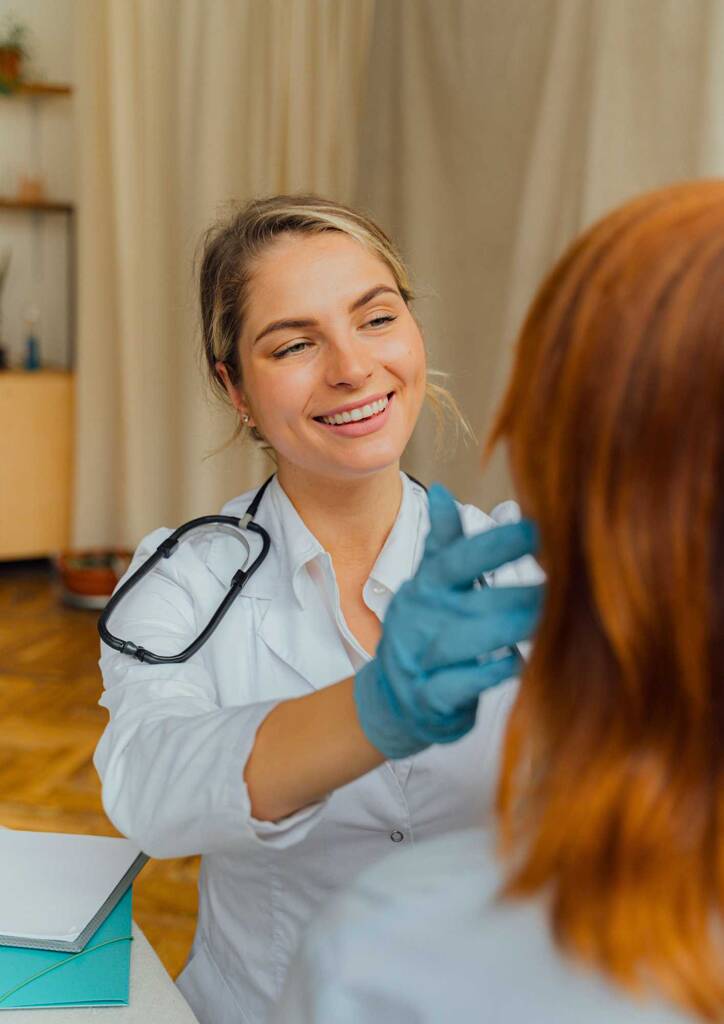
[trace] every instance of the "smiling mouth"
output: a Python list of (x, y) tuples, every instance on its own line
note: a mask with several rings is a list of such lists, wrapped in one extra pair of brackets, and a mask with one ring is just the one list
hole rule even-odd
[(383, 413), (388, 406), (393, 393), (392, 392), (383, 398), (376, 401), (349, 411), (330, 416), (324, 416), (314, 417), (315, 420), (329, 426), (334, 426), (364, 421), (371, 419)]

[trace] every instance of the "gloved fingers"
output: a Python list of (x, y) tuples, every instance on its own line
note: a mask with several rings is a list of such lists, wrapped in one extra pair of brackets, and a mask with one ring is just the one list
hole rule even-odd
[(502, 648), (509, 647), (530, 637), (538, 621), (537, 608), (505, 614), (492, 614), (483, 620), (469, 619), (459, 619), (445, 628), (440, 629), (420, 655), (419, 664), (423, 671), (430, 672), (463, 664), (480, 657), (485, 657)]
[(541, 611), (546, 593), (545, 584), (471, 587), (465, 590), (426, 586), (421, 588), (413, 588), (406, 582), (395, 597), (388, 610), (386, 622), (395, 622), (397, 628), (407, 632), (406, 625), (414, 625), (416, 634), (423, 637), (426, 632), (454, 625), (458, 618), (476, 618), (482, 625), (490, 615), (532, 610)]
[(477, 707), (477, 697), (458, 707), (441, 712), (431, 710), (426, 701), (424, 689), (428, 682), (419, 675), (415, 678), (406, 679), (403, 685), (392, 686), (378, 660), (374, 658), (357, 672), (354, 684), (354, 696), (359, 722), (370, 742), (389, 758), (406, 757), (423, 749), (433, 743), (450, 743), (460, 738), (474, 726)]
[(451, 494), (440, 484), (432, 484), (428, 491), (428, 503), (430, 522), (430, 527), (425, 544), (425, 557), (430, 557), (464, 535), (457, 506)]
[(453, 742), (461, 738), (474, 726), (477, 712), (477, 697), (452, 712), (448, 711), (438, 714), (428, 709), (427, 714), (420, 717), (415, 727), (415, 734), (427, 744)]
[(545, 583), (511, 586), (486, 586), (461, 592), (455, 592), (455, 599), (449, 603), (452, 612), (453, 606), (459, 615), (477, 619), (482, 627), (489, 615), (523, 612), (541, 612), (546, 592)]
[(430, 671), (469, 660), (530, 638), (537, 627), (545, 595), (545, 585), (535, 584), (528, 586), (506, 587), (489, 587), (465, 591), (427, 590), (416, 598), (413, 593), (403, 602), (399, 591), (388, 610), (377, 654), (385, 664), (387, 672), (397, 675), (401, 671), (412, 678), (419, 670)]
[(434, 714), (441, 715), (459, 713), (458, 709), (468, 708), (483, 692), (519, 674), (522, 668), (522, 661), (515, 653), (483, 663), (474, 661), (432, 674), (426, 684), (426, 702)]
[(425, 552), (416, 577), (423, 585), (464, 588), (472, 586), (473, 582), (484, 574), (536, 551), (538, 541), (536, 525), (530, 520), (523, 520), (517, 523), (498, 526), (470, 537), (460, 537), (442, 550), (429, 556)]

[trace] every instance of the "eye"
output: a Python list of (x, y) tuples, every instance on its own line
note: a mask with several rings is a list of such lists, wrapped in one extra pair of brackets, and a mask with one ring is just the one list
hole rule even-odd
[(286, 348), (277, 351), (272, 354), (275, 359), (281, 359), (290, 354), (302, 351), (311, 344), (310, 342), (304, 341), (300, 341), (294, 343)]
[(380, 327), (392, 322), (398, 318), (396, 316), (388, 315), (375, 317), (368, 321), (364, 326), (370, 326), (374, 328)]

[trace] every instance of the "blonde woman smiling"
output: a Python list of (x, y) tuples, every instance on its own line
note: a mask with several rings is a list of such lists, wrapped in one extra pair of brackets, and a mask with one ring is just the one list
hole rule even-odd
[[(154, 857), (203, 854), (198, 927), (190, 959), (178, 983), (202, 1023), (262, 1022), (280, 991), (290, 956), (321, 900), (388, 851), (486, 818), (501, 735), (513, 694), (516, 659), (499, 651), (529, 636), (539, 604), (538, 586), (473, 587), (474, 580), (533, 551), (533, 531), (528, 523), (497, 527), (475, 507), (460, 508), (467, 538), (461, 536), (455, 506), (441, 489), (426, 490), (400, 472), (400, 461), (421, 410), (427, 387), (424, 341), (410, 307), (408, 276), (396, 250), (378, 226), (355, 211), (318, 197), (280, 197), (253, 202), (208, 234), (201, 271), (201, 306), (205, 357), (213, 383), (231, 399), (243, 430), (273, 450), (277, 470), (259, 500), (256, 519), (272, 537), (269, 554), (207, 643), (184, 664), (142, 665), (104, 645), (101, 659), (109, 721), (96, 755), (107, 813), (116, 826)], [(240, 564), (240, 542), (221, 529), (191, 539), (155, 568), (114, 613), (113, 631), (161, 654), (180, 651), (209, 620)], [(170, 533), (161, 529), (140, 544), (136, 566)], [(256, 495), (234, 498), (223, 511), (241, 518)], [(517, 584), (519, 570), (508, 568), (508, 583)]]

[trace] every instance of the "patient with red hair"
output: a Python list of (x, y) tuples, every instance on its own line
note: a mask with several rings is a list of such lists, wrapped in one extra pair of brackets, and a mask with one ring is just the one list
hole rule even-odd
[(521, 506), (540, 528), (540, 560), (549, 578), (544, 611), (509, 721), (499, 775), (497, 821), (412, 848), (368, 870), (312, 926), (293, 968), (276, 1019), (304, 1024), (474, 1021), (507, 1024), (675, 1024), (724, 1020), (724, 181), (702, 181), (665, 188), (631, 201), (601, 220), (576, 241), (545, 279), (528, 313), (518, 340), (514, 368), (488, 446), (504, 441)]

